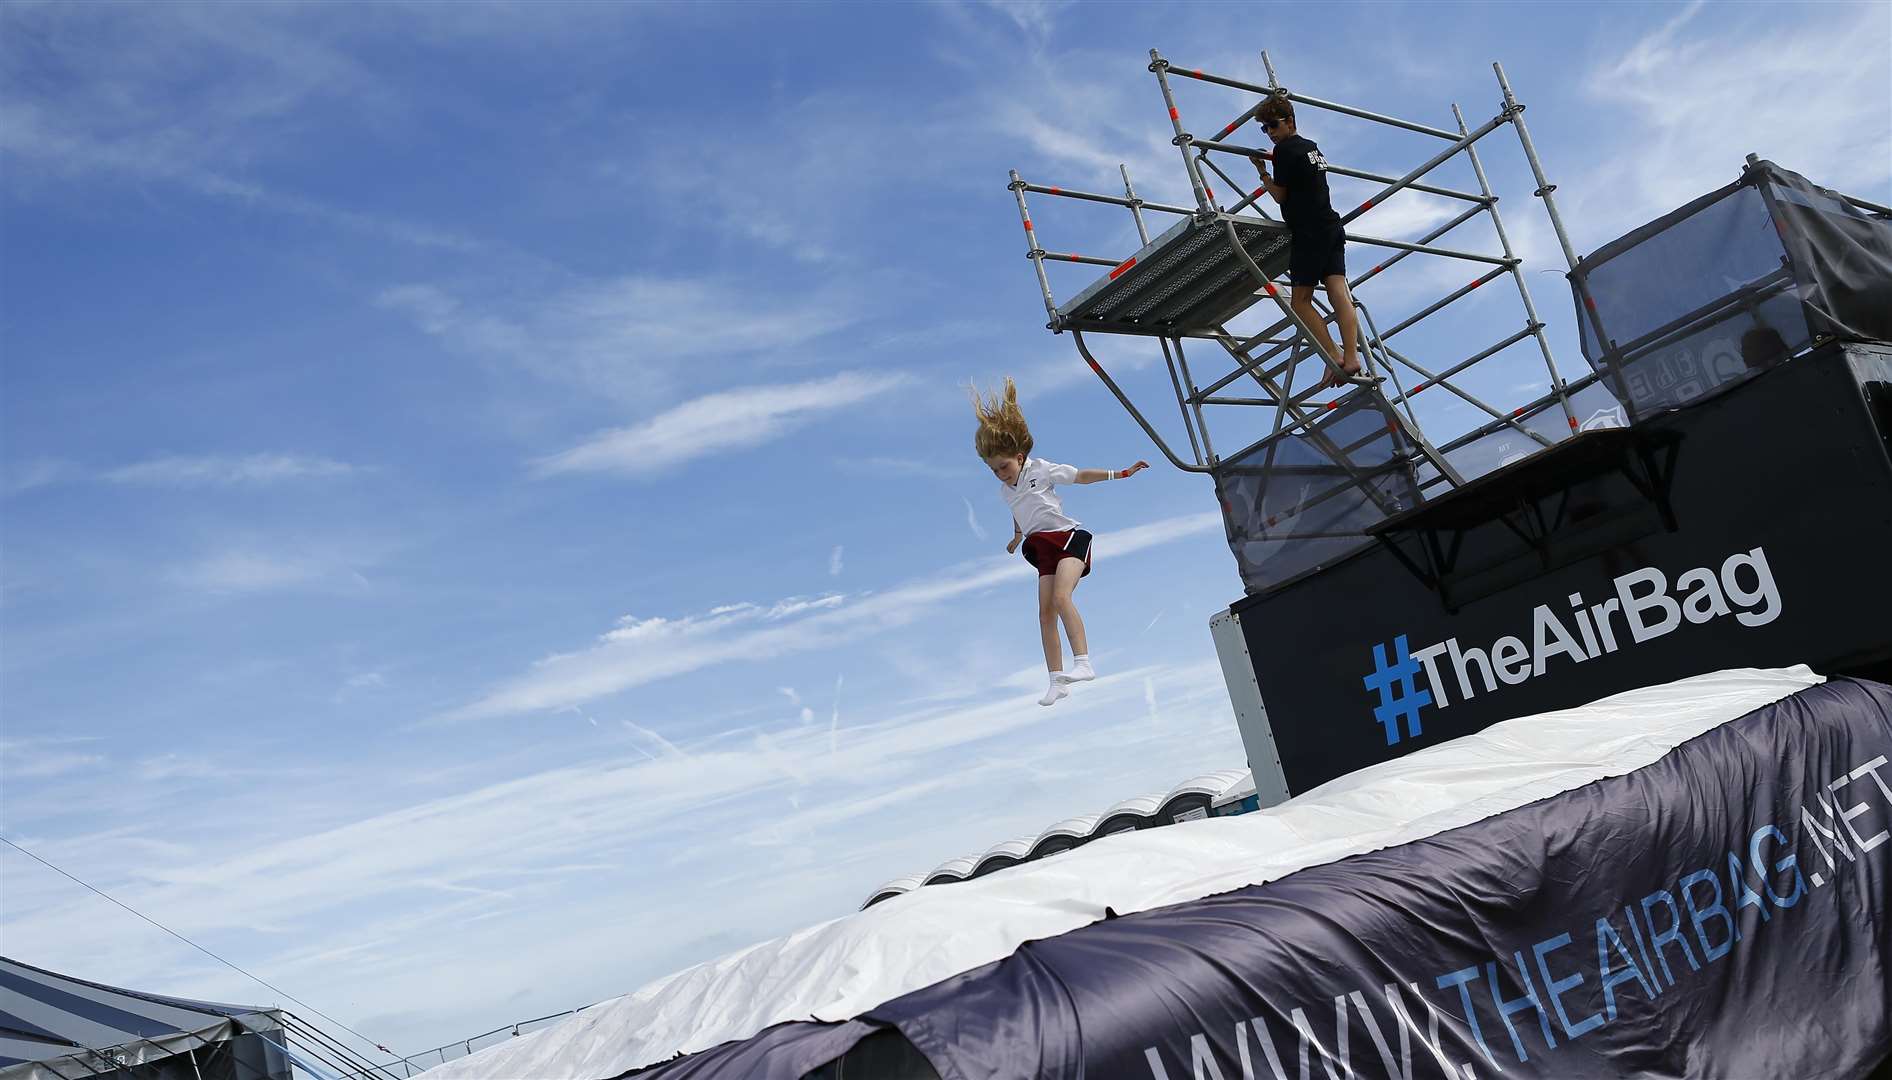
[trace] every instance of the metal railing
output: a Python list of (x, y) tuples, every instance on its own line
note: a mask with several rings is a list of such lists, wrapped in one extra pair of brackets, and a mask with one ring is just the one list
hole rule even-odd
[[(1415, 254), (1477, 266), (1475, 276), (1381, 330), (1367, 301), (1353, 295), (1363, 372), (1342, 386), (1343, 393), (1372, 395), (1411, 466), (1431, 466), (1421, 486), (1463, 482), (1445, 454), (1482, 435), (1507, 427), (1539, 446), (1549, 446), (1557, 435), (1526, 425), (1549, 405), (1562, 413), (1563, 427), (1575, 432), (1580, 423), (1517, 255), (1478, 145), (1501, 128), (1513, 131), (1569, 268), (1578, 262), (1512, 88), (1501, 65), (1492, 65), (1503, 100), (1497, 113), (1471, 127), (1457, 104), (1452, 105), (1453, 128), (1432, 126), (1292, 91), (1281, 84), (1267, 52), (1260, 57), (1268, 79), (1262, 84), (1182, 66), (1151, 50), (1149, 69), (1155, 77), (1195, 206), (1145, 201), (1122, 166), (1123, 194), (1099, 193), (1028, 181), (1013, 169), (1009, 178), (1051, 330), (1071, 333), (1081, 357), (1174, 466), (1190, 472), (1214, 473), (1227, 462), (1248, 460), (1289, 436), (1312, 440), (1340, 469), (1367, 477), (1378, 470), (1351, 466), (1347, 447), (1319, 444), (1321, 420), (1338, 402), (1320, 403), (1318, 385), (1295, 390), (1295, 374), (1304, 362), (1344, 375), (1310, 323), (1248, 252), (1236, 230), (1239, 220), (1278, 223), (1257, 205), (1264, 188), (1244, 192), (1217, 158), (1273, 158), (1272, 151), (1240, 142), (1239, 133), (1269, 97), (1436, 139), (1445, 145), (1400, 176), (1329, 163), (1327, 172), (1379, 185), (1366, 199), (1339, 215), (1347, 243), (1387, 250), (1390, 255), (1348, 280), (1350, 290), (1378, 280)], [(1110, 281), (1154, 257), (1145, 212), (1163, 213), (1227, 231), (1226, 243), (1254, 279), (1254, 301), (1276, 316), (1258, 330), (1236, 335), (1225, 326), (1092, 326), (1062, 313), (1045, 267), (1048, 261), (1110, 267)], [(1509, 278), (1522, 312), (1521, 328), (1439, 363), (1420, 363), (1390, 341), (1502, 278)], [(1175, 450), (1084, 340), (1086, 331), (1157, 337), (1188, 447)], [(1142, 248), (1127, 257), (1052, 251), (1043, 246), (1027, 195), (1100, 203), (1129, 210)], [(1541, 362), (1546, 393), (1525, 408), (1505, 408), (1484, 399), (1464, 378), (1472, 369), (1529, 338)], [(1463, 210), (1412, 241), (1376, 235), (1359, 229), (1387, 199), (1408, 190), (1467, 204)], [(1185, 124), (1173, 80), (1191, 80), (1258, 96), (1210, 138), (1194, 136)], [(1468, 432), (1454, 432), (1442, 451), (1429, 440), (1412, 403), (1419, 393), (1441, 387), (1489, 421)], [(1210, 430), (1211, 413), (1232, 408), (1275, 410), (1265, 436), (1232, 456), (1218, 457)], [(1185, 339), (1215, 341), (1233, 365), (1202, 384), (1195, 381), (1183, 352)], [(1448, 234), (1480, 216), (1489, 219), (1498, 250), (1495, 254), (1440, 243)], [(1477, 190), (1463, 190), (1435, 179), (1442, 166), (1461, 159), (1468, 162)], [(1336, 321), (1332, 307), (1316, 301), (1315, 310), (1323, 323)], [(1260, 394), (1231, 390), (1237, 383), (1260, 388)], [(1361, 482), (1358, 489), (1374, 498), (1374, 486)]]

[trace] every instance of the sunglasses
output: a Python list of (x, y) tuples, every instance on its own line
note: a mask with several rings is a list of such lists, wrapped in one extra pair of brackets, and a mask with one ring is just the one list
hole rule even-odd
[(1282, 119), (1277, 118), (1273, 119), (1257, 120), (1261, 127), (1265, 130), (1271, 131), (1283, 123)]

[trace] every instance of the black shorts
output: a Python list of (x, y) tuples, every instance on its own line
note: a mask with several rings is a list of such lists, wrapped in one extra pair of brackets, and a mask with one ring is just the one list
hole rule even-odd
[(1092, 534), (1082, 528), (1068, 531), (1033, 532), (1027, 536), (1022, 547), (1022, 555), (1038, 572), (1041, 577), (1053, 576), (1059, 563), (1064, 559), (1073, 558), (1081, 560), (1084, 567), (1079, 577), (1087, 576), (1091, 568), (1091, 554)]
[(1325, 278), (1334, 275), (1345, 276), (1344, 253), (1345, 237), (1343, 227), (1336, 223), (1329, 225), (1315, 225), (1292, 228), (1290, 236), (1289, 276), (1292, 286), (1314, 286), (1322, 284)]

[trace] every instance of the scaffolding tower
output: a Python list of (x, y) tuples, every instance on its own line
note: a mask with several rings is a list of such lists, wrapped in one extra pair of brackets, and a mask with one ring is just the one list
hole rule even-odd
[[(1123, 166), (1121, 196), (1028, 182), (1014, 169), (1009, 179), (1052, 332), (1070, 335), (1081, 357), (1175, 467), (1214, 477), (1232, 549), (1249, 592), (1263, 591), (1317, 569), (1370, 541), (1374, 526), (1408, 512), (1484, 470), (1459, 467), (1468, 449), (1500, 432), (1545, 449), (1586, 425), (1624, 422), (1593, 372), (1572, 383), (1562, 379), (1476, 144), (1503, 127), (1515, 132), (1567, 264), (1574, 270), (1578, 261), (1502, 65), (1492, 65), (1503, 98), (1498, 114), (1470, 129), (1454, 103), (1454, 131), (1292, 92), (1278, 81), (1271, 57), (1262, 52), (1266, 86), (1173, 64), (1152, 48), (1149, 59), (1194, 198), (1193, 207), (1142, 200)], [(1221, 165), (1232, 158), (1273, 158), (1270, 150), (1231, 141), (1269, 97), (1427, 136), (1445, 145), (1405, 175), (1392, 176), (1329, 163), (1327, 172), (1385, 186), (1339, 218), (1349, 245), (1391, 252), (1365, 271), (1350, 275), (1363, 368), (1350, 378), (1324, 350), (1285, 294), (1289, 228), (1261, 207), (1259, 186), (1246, 193)], [(1522, 328), (1445, 365), (1425, 365), (1389, 340), (1502, 276), (1512, 280), (1523, 313)], [(1127, 208), (1141, 247), (1115, 260), (1045, 249), (1031, 215), (1028, 193)], [(1174, 450), (1089, 347), (1087, 333), (1156, 339), (1188, 442), (1187, 455)], [(1473, 264), (1478, 276), (1383, 329), (1358, 290), (1416, 254)], [(1468, 370), (1530, 338), (1543, 365), (1544, 391), (1519, 409), (1488, 403), (1464, 383)], [(1406, 189), (1466, 204), (1463, 211), (1413, 241), (1371, 235), (1366, 214)], [(1256, 100), (1207, 139), (1186, 128), (1171, 81), (1179, 77), (1253, 94)], [(1413, 398), (1437, 387), (1477, 412), (1480, 424), (1435, 443), (1420, 423)], [(1231, 452), (1218, 452), (1208, 420), (1217, 409), (1244, 409), (1264, 433)], [(1047, 261), (1107, 267), (1107, 273), (1061, 304), (1053, 293)], [(1489, 217), (1500, 253), (1488, 254), (1441, 245), (1440, 238), (1482, 214)], [(1207, 382), (1197, 381), (1184, 343), (1212, 342), (1229, 366)], [(1460, 190), (1426, 178), (1463, 154), (1478, 190)], [(1258, 306), (1266, 325), (1239, 331), (1230, 324)], [(1152, 239), (1147, 212), (1178, 219)], [(1332, 309), (1316, 301), (1322, 320), (1333, 321)]]

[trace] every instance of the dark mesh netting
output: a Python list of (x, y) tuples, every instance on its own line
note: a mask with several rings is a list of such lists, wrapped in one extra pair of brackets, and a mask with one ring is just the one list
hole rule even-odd
[(1368, 542), (1364, 528), (1417, 503), (1416, 486), (1404, 442), (1370, 394), (1355, 392), (1303, 432), (1280, 435), (1219, 464), (1214, 474), (1229, 541), (1248, 592), (1258, 592), (1341, 556)]
[(1892, 224), (1768, 162), (1752, 165), (1740, 181), (1705, 196), (1601, 248), (1580, 263), (1576, 273), (1595, 304), (1587, 312), (1579, 289), (1577, 314), (1585, 356), (1624, 399), (1632, 417), (1686, 405), (1794, 356), (1820, 337), (1883, 339), (1892, 334)]

